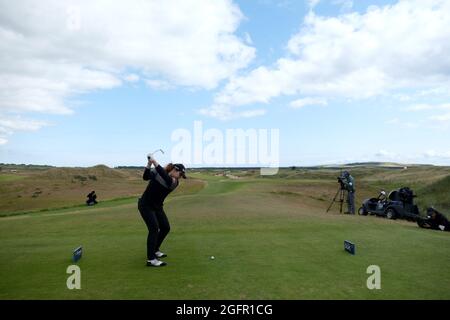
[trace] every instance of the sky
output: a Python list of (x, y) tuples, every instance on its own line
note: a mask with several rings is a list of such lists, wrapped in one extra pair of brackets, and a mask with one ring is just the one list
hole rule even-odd
[[(60, 166), (124, 166), (145, 165), (147, 153), (162, 148), (166, 153), (156, 155), (160, 162), (183, 162), (188, 166), (235, 166), (276, 164), (280, 166), (302, 166), (372, 161), (450, 165), (450, 0), (313, 0), (303, 1), (275, 0), (233, 1), (229, 0), (75, 1), (0, 1), (0, 163), (41, 164)], [(256, 133), (256, 140), (248, 140), (246, 145), (233, 144), (228, 132)], [(271, 161), (262, 156), (263, 145), (270, 145)], [(249, 156), (233, 162), (229, 155), (245, 153)], [(255, 149), (258, 156), (251, 161), (250, 153)]]

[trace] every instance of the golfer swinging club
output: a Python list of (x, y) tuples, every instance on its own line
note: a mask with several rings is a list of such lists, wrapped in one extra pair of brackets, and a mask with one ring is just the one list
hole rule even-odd
[[(148, 157), (148, 163), (144, 171), (143, 179), (147, 181), (149, 180), (149, 184), (138, 202), (138, 209), (149, 231), (147, 239), (147, 266), (157, 267), (166, 266), (165, 262), (158, 260), (168, 255), (160, 251), (160, 246), (170, 230), (169, 221), (163, 209), (163, 203), (165, 199), (179, 184), (180, 177), (186, 178), (184, 165), (180, 164), (174, 164), (170, 163), (163, 169), (154, 158), (151, 153)], [(153, 163), (154, 168), (150, 168)]]

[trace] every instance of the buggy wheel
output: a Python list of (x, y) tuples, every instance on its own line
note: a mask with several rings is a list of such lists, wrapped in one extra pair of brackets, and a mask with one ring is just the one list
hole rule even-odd
[(388, 209), (386, 212), (386, 218), (389, 219), (396, 219), (396, 213), (394, 209)]
[(361, 215), (367, 216), (366, 215), (369, 213), (363, 208), (365, 207), (360, 207), (358, 210), (358, 214)]

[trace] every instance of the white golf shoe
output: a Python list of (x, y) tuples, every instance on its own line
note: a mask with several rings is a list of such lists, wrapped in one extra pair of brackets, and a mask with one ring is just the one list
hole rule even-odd
[(156, 267), (160, 267), (165, 266), (168, 264), (164, 262), (157, 259), (152, 259), (154, 260), (147, 260), (147, 266)]
[(157, 258), (162, 258), (167, 257), (167, 254), (164, 253), (160, 251), (157, 251), (155, 254)]

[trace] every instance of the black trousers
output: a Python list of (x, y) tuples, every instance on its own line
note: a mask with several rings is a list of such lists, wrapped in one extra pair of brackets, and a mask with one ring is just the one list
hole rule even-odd
[(148, 206), (139, 199), (138, 204), (138, 208), (141, 215), (147, 227), (149, 232), (147, 238), (147, 259), (150, 260), (157, 258), (155, 254), (159, 249), (162, 243), (170, 230), (170, 225), (167, 217), (163, 209), (163, 208), (158, 209), (154, 209)]
[(351, 214), (355, 214), (355, 210), (354, 195), (355, 192), (353, 191), (348, 191), (347, 195), (348, 211)]

